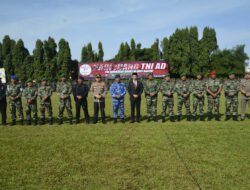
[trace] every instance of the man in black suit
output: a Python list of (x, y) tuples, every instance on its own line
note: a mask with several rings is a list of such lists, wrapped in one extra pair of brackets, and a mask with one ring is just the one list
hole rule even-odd
[(89, 123), (89, 118), (88, 107), (87, 98), (89, 90), (88, 86), (87, 85), (83, 83), (84, 78), (83, 77), (79, 77), (76, 84), (73, 87), (73, 93), (76, 106), (76, 123), (77, 125), (80, 121), (80, 112), (81, 106), (84, 112), (85, 117), (85, 121), (88, 125)]
[(137, 78), (137, 73), (133, 73), (132, 76), (132, 80), (129, 82), (128, 87), (128, 92), (130, 96), (131, 112), (131, 123), (134, 123), (135, 119), (135, 109), (136, 111), (136, 122), (140, 122), (140, 115), (141, 99), (141, 95), (143, 91), (143, 86), (142, 82), (138, 81)]
[(6, 89), (7, 91), (6, 85), (3, 84), (0, 76), (0, 112), (2, 116), (2, 124), (3, 126), (6, 125), (6, 110), (7, 106), (6, 99)]

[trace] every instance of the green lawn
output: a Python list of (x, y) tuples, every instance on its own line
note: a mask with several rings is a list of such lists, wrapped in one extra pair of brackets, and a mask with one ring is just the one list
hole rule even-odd
[[(188, 122), (184, 120), (178, 123), (167, 122), (162, 125), (161, 121), (148, 123), (144, 120), (140, 124), (136, 123), (132, 124), (128, 122), (124, 125), (120, 123), (114, 125), (110, 119), (112, 115), (112, 109), (110, 96), (108, 96), (106, 104), (106, 113), (109, 118), (107, 124), (87, 125), (83, 124), (70, 126), (66, 122), (61, 126), (56, 125), (30, 126), (0, 127), (0, 189), (43, 189), (123, 189), (193, 189), (250, 189), (250, 137), (250, 118), (240, 122), (227, 121), (223, 121)], [(57, 99), (54, 95), (53, 100), (55, 118), (57, 115)], [(89, 108), (91, 116), (93, 116), (92, 98), (89, 97)], [(126, 97), (126, 115), (129, 116), (129, 104), (128, 97)], [(145, 101), (143, 97), (142, 108), (142, 115), (146, 115)], [(224, 97), (221, 98), (221, 113), (224, 113)], [(159, 99), (158, 114), (160, 114), (161, 108)]]

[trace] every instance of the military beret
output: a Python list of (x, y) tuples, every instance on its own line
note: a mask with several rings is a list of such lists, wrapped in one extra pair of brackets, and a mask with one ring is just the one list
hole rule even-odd
[(186, 75), (186, 73), (181, 73), (181, 77), (187, 76)]
[(116, 74), (115, 77), (116, 78), (120, 78), (120, 74)]
[(95, 77), (97, 78), (101, 78), (101, 74), (96, 74)]
[(235, 75), (235, 73), (233, 72), (229, 72), (229, 75)]
[(59, 75), (62, 77), (60, 78), (66, 78), (66, 75), (64, 74)]
[(28, 79), (26, 82), (26, 83), (33, 82), (32, 79)]
[(11, 79), (16, 80), (17, 80), (17, 78), (14, 74), (13, 76), (12, 74)]
[(166, 73), (165, 76), (166, 77), (170, 77), (170, 73)]
[(210, 73), (210, 77), (212, 75), (216, 75), (216, 71), (214, 70), (213, 69)]
[(42, 78), (41, 82), (42, 81), (47, 81), (47, 79), (46, 78)]
[(153, 76), (153, 74), (154, 73), (150, 72), (148, 74), (149, 77), (150, 75)]

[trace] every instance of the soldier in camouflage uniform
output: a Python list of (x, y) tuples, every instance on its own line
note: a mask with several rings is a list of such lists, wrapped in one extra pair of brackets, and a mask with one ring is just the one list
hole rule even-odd
[(204, 121), (204, 105), (206, 90), (206, 85), (201, 74), (200, 73), (197, 75), (197, 79), (193, 82), (192, 92), (193, 91), (193, 118), (194, 122), (197, 118), (197, 111), (199, 105), (200, 116), (200, 120), (203, 121)]
[(61, 77), (61, 81), (58, 83), (57, 87), (57, 91), (59, 98), (59, 106), (58, 123), (59, 125), (63, 123), (63, 114), (65, 107), (68, 113), (69, 123), (72, 124), (73, 124), (72, 119), (73, 117), (72, 113), (71, 98), (70, 96), (72, 92), (72, 86), (66, 79), (66, 75), (62, 75)]
[(174, 93), (175, 87), (174, 89), (175, 84), (172, 80), (171, 82), (170, 74), (168, 72), (165, 76), (165, 78), (161, 84), (160, 89), (163, 96), (162, 99), (162, 122), (165, 122), (166, 115), (166, 111), (168, 107), (170, 120), (172, 123), (174, 120)]
[(23, 95), (26, 100), (26, 107), (25, 111), (26, 111), (27, 124), (30, 125), (31, 125), (31, 112), (33, 112), (33, 115), (34, 125), (37, 125), (37, 100), (36, 102), (37, 95), (37, 91), (36, 87), (33, 86), (33, 82), (30, 78), (26, 83), (27, 87), (23, 90)]
[(17, 110), (19, 115), (21, 119), (20, 122), (22, 126), (23, 124), (23, 111), (21, 97), (22, 96), (21, 85), (17, 84), (17, 77), (15, 76), (11, 76), (11, 84), (10, 84), (8, 89), (7, 94), (9, 98), (10, 109), (12, 122), (11, 121), (11, 126), (15, 125), (16, 123), (16, 110)]
[(190, 105), (190, 100), (191, 88), (191, 84), (187, 81), (186, 74), (182, 74), (181, 77), (181, 81), (178, 81), (177, 85), (176, 83), (176, 91), (178, 96), (177, 103), (177, 120), (179, 121), (181, 120), (182, 112), (182, 107), (184, 103), (186, 110), (187, 121), (189, 121), (191, 120)]
[(148, 122), (150, 121), (151, 117), (153, 117), (153, 119), (156, 123), (157, 119), (156, 117), (157, 115), (157, 95), (159, 90), (159, 86), (157, 81), (153, 78), (153, 73), (149, 73), (148, 75), (148, 79), (145, 83), (144, 88), (146, 99), (147, 108), (147, 112)]
[(231, 109), (232, 107), (233, 115), (233, 120), (236, 121), (238, 120), (238, 94), (240, 87), (239, 83), (235, 78), (235, 77), (234, 73), (230, 73), (229, 76), (229, 80), (226, 80), (224, 84), (224, 89), (226, 100), (226, 116), (225, 120), (229, 120), (230, 118), (231, 113)]
[(250, 109), (250, 73), (246, 73), (245, 77), (246, 78), (242, 80), (241, 83), (240, 89), (241, 93), (241, 120), (243, 121), (245, 118), (245, 113), (247, 104)]
[(212, 111), (214, 107), (215, 120), (220, 121), (220, 115), (219, 111), (220, 103), (220, 95), (222, 88), (222, 84), (220, 80), (216, 78), (216, 70), (215, 72), (214, 70), (210, 72), (210, 77), (207, 82), (206, 87), (208, 102), (208, 120), (210, 121), (212, 118)]
[(47, 110), (48, 114), (49, 124), (51, 125), (53, 124), (53, 120), (52, 115), (53, 115), (52, 110), (51, 99), (52, 93), (52, 89), (51, 87), (47, 85), (47, 80), (45, 79), (43, 79), (41, 83), (41, 85), (38, 89), (38, 95), (40, 98), (40, 103), (41, 121), (41, 125), (45, 124), (45, 109)]

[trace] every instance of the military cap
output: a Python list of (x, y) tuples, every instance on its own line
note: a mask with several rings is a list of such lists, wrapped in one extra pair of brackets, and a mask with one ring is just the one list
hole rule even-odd
[(153, 72), (149, 72), (148, 75), (149, 77), (150, 75), (153, 76)]
[(14, 74), (13, 76), (12, 74), (11, 79), (16, 80), (17, 80), (17, 78)]
[(32, 79), (28, 79), (26, 82), (26, 83), (33, 82)]
[(101, 74), (96, 74), (95, 77), (97, 78), (101, 78)]
[(120, 74), (116, 74), (115, 77), (116, 78), (120, 78)]

